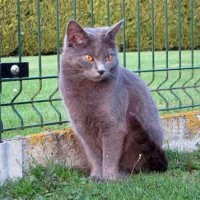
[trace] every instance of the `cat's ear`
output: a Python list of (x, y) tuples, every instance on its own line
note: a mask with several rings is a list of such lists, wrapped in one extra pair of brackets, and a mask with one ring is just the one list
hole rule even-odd
[(120, 21), (116, 24), (111, 27), (110, 28), (107, 33), (107, 37), (108, 36), (113, 39), (115, 39), (116, 36), (123, 24), (123, 20)]
[(68, 45), (71, 46), (74, 44), (79, 44), (87, 42), (87, 34), (79, 24), (74, 20), (70, 20), (67, 26), (67, 30), (66, 30), (68, 41)]

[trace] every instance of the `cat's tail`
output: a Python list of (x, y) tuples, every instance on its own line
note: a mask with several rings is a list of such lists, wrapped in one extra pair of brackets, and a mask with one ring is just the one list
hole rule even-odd
[(129, 125), (131, 129), (134, 133), (134, 137), (133, 135), (135, 141), (140, 147), (140, 151), (143, 157), (145, 157), (145, 163), (144, 170), (147, 171), (152, 171), (163, 172), (167, 170), (168, 164), (166, 156), (164, 151), (153, 139), (148, 133), (148, 132), (142, 124), (139, 119), (134, 113), (130, 113), (129, 120)]

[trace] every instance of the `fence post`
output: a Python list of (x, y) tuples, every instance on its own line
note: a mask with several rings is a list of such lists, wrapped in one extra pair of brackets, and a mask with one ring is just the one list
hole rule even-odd
[[(0, 67), (0, 143), (2, 143), (2, 138), (3, 124), (1, 118), (1, 97), (2, 89), (2, 85), (1, 76), (2, 78), (1, 73), (1, 65)], [(2, 36), (3, 38), (2, 33), (2, 23), (1, 25), (2, 20), (0, 17), (0, 44), (2, 44)], [(0, 49), (0, 64), (1, 64), (2, 50), (2, 46)]]
[(1, 64), (0, 67), (0, 143), (4, 142), (2, 140), (2, 139), (3, 125), (1, 117), (1, 99), (2, 87), (1, 74)]

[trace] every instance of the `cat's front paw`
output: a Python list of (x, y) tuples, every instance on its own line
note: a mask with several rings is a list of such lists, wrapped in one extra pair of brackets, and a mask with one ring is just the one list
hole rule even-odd
[(106, 181), (112, 181), (121, 180), (126, 178), (130, 175), (126, 172), (124, 171), (119, 171), (118, 173), (114, 174), (112, 174), (104, 175), (103, 180)]
[(89, 180), (96, 182), (102, 182), (103, 181), (102, 177), (96, 176), (92, 175), (94, 176), (89, 176)]
[(102, 181), (102, 170), (103, 169), (99, 168), (95, 167), (97, 168), (93, 168), (93, 170), (91, 170), (89, 178), (89, 180), (93, 181), (98, 182)]
[(129, 173), (125, 171), (120, 171), (118, 172), (118, 176), (117, 180), (119, 180), (124, 179), (129, 177)]

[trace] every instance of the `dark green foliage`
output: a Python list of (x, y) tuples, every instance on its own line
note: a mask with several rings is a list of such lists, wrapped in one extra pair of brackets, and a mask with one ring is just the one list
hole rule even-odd
[[(41, 48), (42, 54), (47, 54), (56, 53), (56, 12), (59, 11), (59, 25), (60, 31), (59, 35), (60, 43), (60, 47), (65, 33), (65, 29), (67, 21), (72, 18), (76, 18), (83, 26), (106, 26), (110, 21), (110, 24), (116, 23), (123, 18), (122, 0), (110, 1), (109, 5), (110, 15), (110, 19), (108, 19), (107, 1), (103, 0), (97, 1), (93, 1), (93, 11), (92, 13), (91, 1), (87, 0), (78, 1), (68, 0), (58, 0), (59, 4), (58, 11), (56, 8), (56, 1), (52, 0), (44, 0), (40, 1), (32, 0), (20, 0), (21, 13), (20, 11), (21, 20), (22, 51), (23, 55), (34, 55), (38, 54), (39, 43), (38, 40), (38, 18), (40, 12)], [(155, 50), (162, 50), (166, 48), (166, 42), (165, 37), (166, 33), (165, 24), (166, 26), (165, 11), (165, 1), (155, 0), (141, 0), (137, 1), (133, 0), (126, 0), (126, 47), (129, 51), (137, 49), (138, 45), (137, 20), (137, 2), (139, 2), (140, 18), (140, 40), (141, 50), (152, 50), (152, 38), (155, 37)], [(168, 43), (169, 49), (178, 49), (179, 43), (183, 49), (190, 49), (191, 45), (191, 13), (192, 1), (184, 0), (180, 1), (168, 0), (167, 6), (168, 10)], [(17, 54), (18, 50), (18, 39), (17, 0), (0, 0), (0, 32), (1, 36), (0, 40), (1, 44), (1, 56), (5, 56)], [(194, 0), (194, 25), (194, 44), (195, 48), (200, 48), (200, 27), (199, 23), (200, 19), (200, 1)], [(155, 31), (153, 36), (152, 34), (152, 10), (154, 6), (154, 25)], [(181, 28), (181, 45), (179, 42), (178, 35), (178, 28)], [(122, 36), (120, 36), (118, 42), (121, 49), (123, 41)], [(74, 7), (76, 1), (76, 10)], [(180, 12), (180, 19), (179, 16), (179, 10)]]

